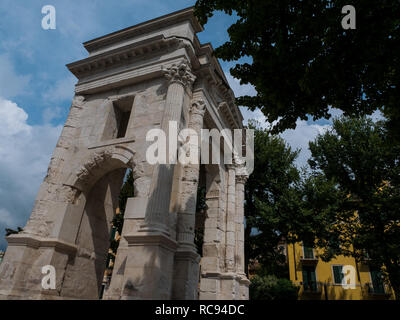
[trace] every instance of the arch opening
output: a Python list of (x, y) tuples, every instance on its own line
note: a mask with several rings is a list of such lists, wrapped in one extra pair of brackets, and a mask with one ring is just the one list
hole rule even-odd
[(84, 194), (85, 199), (85, 203), (75, 240), (77, 251), (76, 255), (69, 260), (66, 267), (61, 289), (61, 296), (82, 299), (98, 299), (102, 297), (104, 280), (107, 271), (110, 267), (110, 263), (115, 255), (118, 247), (116, 239), (117, 234), (115, 231), (121, 232), (123, 221), (123, 214), (118, 217), (117, 212), (121, 212), (120, 206), (126, 204), (126, 195), (124, 201), (121, 201), (121, 190), (122, 194), (127, 181), (127, 174), (133, 175), (131, 170), (124, 167), (110, 170), (94, 183), (89, 192)]

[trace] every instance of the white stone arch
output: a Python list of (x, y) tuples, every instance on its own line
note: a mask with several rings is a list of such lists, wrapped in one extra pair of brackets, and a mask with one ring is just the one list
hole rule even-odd
[(128, 147), (122, 146), (116, 146), (101, 149), (93, 152), (87, 157), (81, 166), (70, 175), (65, 184), (78, 190), (85, 193), (89, 192), (91, 187), (105, 174), (113, 170), (120, 168), (130, 168), (135, 171), (134, 156), (134, 151)]
[[(61, 296), (85, 299), (97, 299), (100, 292), (110, 240), (111, 225), (118, 203), (118, 197), (127, 168), (131, 168), (134, 172), (136, 167), (133, 160), (134, 154), (133, 150), (125, 146), (116, 146), (99, 150), (90, 154), (79, 168), (69, 177), (66, 186), (76, 191), (75, 200), (68, 208), (65, 213), (65, 217), (60, 228), (60, 235), (69, 235), (69, 239), (77, 248), (75, 255), (71, 256), (66, 267), (63, 282), (60, 287)], [(73, 227), (75, 232), (70, 232)], [(75, 239), (70, 238), (73, 234)]]

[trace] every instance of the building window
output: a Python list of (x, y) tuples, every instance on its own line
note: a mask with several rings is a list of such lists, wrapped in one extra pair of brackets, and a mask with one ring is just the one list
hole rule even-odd
[(118, 139), (125, 137), (127, 130), (131, 113), (133, 102), (133, 97), (126, 97), (115, 101), (114, 100), (108, 116), (107, 121), (103, 135), (102, 140)]
[(332, 266), (333, 274), (334, 284), (342, 284), (342, 281), (344, 277), (343, 272), (343, 266), (341, 265), (334, 265)]
[(313, 247), (309, 245), (303, 243), (304, 258), (307, 259), (314, 259), (314, 256)]

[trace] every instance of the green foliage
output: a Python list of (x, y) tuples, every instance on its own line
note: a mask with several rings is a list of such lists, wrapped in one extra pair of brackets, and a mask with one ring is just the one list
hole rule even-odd
[[(350, 4), (356, 8), (356, 30), (344, 30), (341, 25), (343, 6), (348, 5), (348, 1), (342, 0), (198, 0), (196, 4), (196, 14), (202, 24), (206, 23), (215, 10), (237, 15), (237, 21), (228, 28), (229, 40), (215, 50), (215, 55), (225, 61), (232, 61), (245, 58), (230, 70), (232, 75), (241, 80), (241, 84), (252, 84), (258, 93), (255, 97), (245, 96), (237, 98), (238, 104), (246, 106), (251, 110), (260, 109), (271, 123), (278, 120), (274, 129), (278, 131), (295, 127), (297, 118), (306, 120), (309, 114), (315, 119), (322, 118), (329, 118), (329, 107), (341, 109), (347, 115), (354, 115), (370, 114), (375, 110), (382, 108), (386, 115), (400, 120), (398, 110), (400, 74), (400, 61), (398, 53), (400, 46), (400, 2), (396, 0), (353, 0)], [(397, 121), (392, 121), (392, 128), (398, 130)]]
[(269, 268), (270, 273), (279, 273), (277, 262), (283, 262), (284, 257), (278, 250), (278, 244), (282, 237), (288, 238), (295, 233), (294, 230), (298, 230), (298, 222), (296, 218), (299, 213), (299, 203), (301, 199), (300, 188), (300, 174), (294, 163), (298, 153), (290, 149), (280, 137), (272, 136), (268, 131), (263, 129), (255, 122), (251, 122), (250, 127), (255, 129), (254, 142), (255, 149), (254, 172), (247, 181), (245, 191), (246, 239), (245, 243), (246, 263), (251, 259), (257, 259), (265, 268)]
[[(132, 170), (129, 170), (128, 174), (120, 193), (119, 198), (119, 207), (122, 215), (124, 214), (126, 206), (127, 200), (129, 197), (133, 197), (134, 195), (134, 181), (133, 174)], [(120, 230), (119, 228), (119, 232), (123, 231), (122, 230), (122, 225)]]
[[(320, 176), (322, 183), (309, 184), (309, 194), (316, 192), (316, 196), (310, 195), (312, 201), (308, 201), (309, 208), (315, 211), (315, 215), (320, 218), (319, 222), (320, 233), (316, 235), (318, 239), (317, 245), (327, 250), (321, 257), (326, 261), (339, 254), (353, 256), (358, 260), (366, 259), (366, 252), (373, 263), (379, 268), (385, 266), (384, 270), (399, 300), (400, 288), (400, 177), (400, 154), (399, 145), (393, 144), (383, 122), (374, 123), (371, 119), (364, 118), (355, 119), (343, 117), (334, 121), (332, 129), (317, 137), (315, 141), (310, 143), (310, 148), (312, 156), (309, 162), (315, 174)], [(325, 205), (320, 206), (319, 201), (325, 201)]]
[(290, 280), (282, 278), (280, 279), (273, 275), (256, 275), (251, 278), (251, 283), (249, 288), (250, 298), (252, 300), (297, 300), (298, 292), (299, 288), (293, 284)]
[[(119, 205), (120, 213), (115, 215), (112, 222), (113, 226), (112, 233), (118, 232), (121, 236), (124, 220), (124, 216), (127, 200), (130, 197), (134, 197), (134, 187), (133, 182), (134, 182), (132, 170), (129, 170), (125, 181), (121, 189), (119, 197)], [(115, 261), (115, 255), (114, 255), (117, 251), (119, 244), (119, 240), (112, 237), (111, 239), (110, 248), (114, 254), (108, 253), (108, 259)]]
[[(322, 172), (307, 172), (303, 177), (301, 190), (302, 198), (300, 213), (296, 219), (298, 222), (299, 226), (303, 226), (298, 233), (299, 235), (297, 241), (302, 241), (314, 245), (316, 241), (321, 245), (321, 239), (327, 239), (337, 247), (339, 243), (338, 239), (340, 234), (336, 233), (327, 233), (327, 228), (336, 223), (336, 215), (343, 210), (341, 200), (346, 197), (345, 193), (338, 188), (336, 182), (332, 179), (328, 179)], [(325, 261), (329, 261), (334, 255), (333, 249), (325, 245), (325, 256), (320, 257)]]
[[(400, 288), (400, 199), (400, 154), (399, 145), (394, 143), (387, 131), (386, 124), (382, 122), (375, 123), (371, 120), (364, 117), (358, 119), (344, 117), (334, 120), (332, 129), (317, 137), (310, 145), (312, 156), (309, 161), (312, 171), (300, 174), (294, 165), (296, 154), (279, 138), (253, 124), (249, 125), (255, 128), (255, 170), (248, 180), (245, 192), (246, 238), (246, 259), (253, 258), (257, 259), (267, 274), (282, 276), (283, 257), (277, 250), (279, 241), (284, 239), (288, 242), (305, 241), (324, 249), (320, 258), (327, 262), (338, 255), (353, 256), (359, 261), (366, 259), (366, 253), (373, 267), (381, 268), (399, 298)], [(256, 278), (257, 286), (268, 286), (261, 280)]]
[(280, 277), (287, 277), (287, 267), (285, 257), (278, 249), (278, 244), (283, 240), (290, 243), (301, 241), (306, 241), (312, 243), (319, 238), (326, 238), (326, 227), (335, 222), (335, 213), (341, 209), (341, 199), (345, 196), (341, 190), (336, 187), (337, 183), (320, 173), (299, 172), (294, 162), (299, 151), (292, 151), (282, 138), (272, 135), (268, 131), (263, 129), (256, 122), (250, 122), (250, 127), (255, 129), (254, 148), (255, 146), (254, 172), (247, 181), (245, 191), (245, 199), (246, 233), (245, 246), (246, 266), (250, 259), (256, 259), (262, 266), (264, 272)]

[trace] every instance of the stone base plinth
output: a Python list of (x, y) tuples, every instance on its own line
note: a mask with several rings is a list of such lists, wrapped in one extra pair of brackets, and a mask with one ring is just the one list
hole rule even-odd
[[(0, 266), (0, 299), (6, 300), (15, 299), (48, 299), (61, 298), (61, 288), (65, 270), (68, 261), (76, 252), (76, 246), (70, 244), (58, 239), (42, 238), (34, 235), (26, 234), (15, 234), (6, 238), (9, 244), (7, 249), (4, 261)], [(42, 279), (47, 275), (42, 273), (42, 268), (49, 265), (53, 266), (55, 270), (56, 289), (44, 289), (42, 286)]]
[(162, 233), (153, 232), (138, 232), (124, 237), (128, 243), (128, 247), (124, 249), (124, 261), (122, 261), (114, 268), (110, 286), (103, 299), (111, 300), (158, 299), (171, 299), (174, 261), (174, 254), (178, 244), (174, 240)]
[(173, 286), (172, 299), (181, 300), (198, 300), (199, 273), (199, 265), (200, 257), (195, 251), (185, 250), (181, 250), (177, 249), (179, 250), (175, 253), (174, 270), (174, 282)]

